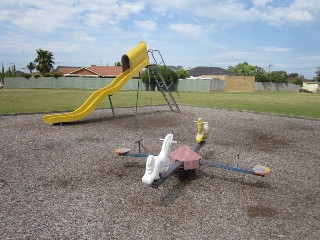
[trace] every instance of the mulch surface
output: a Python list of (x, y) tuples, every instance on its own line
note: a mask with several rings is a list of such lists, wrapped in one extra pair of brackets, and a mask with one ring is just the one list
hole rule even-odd
[[(320, 231), (320, 121), (196, 107), (180, 106), (181, 113), (169, 112), (167, 106), (138, 108), (138, 113), (129, 108), (115, 109), (116, 117), (112, 117), (111, 109), (95, 111), (82, 121), (51, 126), (43, 122), (41, 114), (10, 116), (0, 116), (0, 216), (0, 239), (319, 239)], [(159, 154), (162, 143), (159, 139), (171, 132), (178, 143), (171, 146), (173, 150), (183, 145), (194, 146), (197, 127), (194, 122), (199, 116), (208, 121), (212, 131), (206, 145), (198, 153), (205, 159), (251, 168), (256, 164), (267, 165), (273, 170), (269, 177), (265, 178), (228, 171), (207, 166), (202, 166), (196, 172), (192, 179), (180, 180), (173, 176), (157, 189), (144, 185), (141, 180), (145, 170), (145, 158), (120, 157), (112, 151), (119, 147), (131, 148), (133, 152), (138, 150), (135, 141), (143, 139), (142, 143), (152, 154)]]

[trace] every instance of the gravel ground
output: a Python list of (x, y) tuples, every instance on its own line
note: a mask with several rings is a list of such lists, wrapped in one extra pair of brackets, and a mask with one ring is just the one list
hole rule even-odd
[[(251, 113), (181, 106), (182, 113), (169, 112), (167, 106), (155, 107), (153, 113), (150, 107), (139, 108), (136, 115), (134, 109), (116, 109), (114, 119), (110, 109), (94, 111), (92, 115), (77, 123), (50, 126), (41, 121), (42, 114), (10, 116), (0, 116), (0, 189), (1, 239), (320, 239), (320, 121), (257, 114)], [(119, 157), (112, 151), (119, 147), (127, 147), (138, 150), (134, 142), (142, 138), (145, 146), (153, 153), (159, 153), (162, 143), (157, 139), (165, 137), (167, 133), (173, 133), (178, 143), (172, 147), (172, 150), (184, 144), (193, 146), (197, 128), (193, 121), (201, 116), (213, 129), (207, 144), (199, 153), (203, 158), (248, 167), (258, 164), (269, 166), (273, 171), (269, 177), (265, 178), (222, 170), (203, 165), (197, 172), (194, 180), (181, 181), (173, 176), (157, 189), (146, 186), (141, 181), (145, 168), (145, 159), (139, 158)]]

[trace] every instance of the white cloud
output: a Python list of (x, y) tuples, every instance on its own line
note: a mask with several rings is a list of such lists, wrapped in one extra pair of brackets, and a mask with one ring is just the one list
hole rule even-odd
[(83, 28), (87, 26), (97, 28), (107, 24), (115, 26), (121, 21), (144, 11), (148, 6), (156, 13), (160, 13), (166, 15), (167, 19), (164, 21), (174, 21), (174, 16), (179, 16), (181, 24), (185, 23), (184, 19), (189, 19), (189, 22), (198, 24), (204, 21), (211, 20), (211, 24), (227, 25), (242, 22), (250, 22), (259, 20), (271, 25), (282, 25), (288, 23), (299, 24), (319, 22), (320, 14), (320, 7), (319, 0), (295, 0), (290, 4), (283, 6), (275, 6), (273, 0), (252, 0), (252, 5), (247, 4), (247, 0), (200, 0), (195, 3), (193, 0), (164, 0), (160, 1), (154, 0), (144, 1), (140, 0), (136, 1), (129, 1), (111, 0), (107, 1), (95, 0), (79, 0), (75, 1), (55, 0), (50, 1), (36, 0), (29, 1), (25, 0), (10, 0), (1, 4), (0, 15), (0, 24), (4, 27), (9, 23), (26, 30), (32, 31), (36, 29), (39, 32), (51, 32), (57, 29)]
[(262, 51), (271, 52), (287, 52), (293, 50), (290, 48), (284, 48), (269, 46), (265, 46), (267, 47), (262, 47), (261, 49)]
[(178, 32), (185, 34), (189, 36), (202, 36), (200, 35), (204, 34), (204, 27), (199, 25), (187, 23), (185, 24), (172, 24), (168, 27), (171, 29)]
[(267, 4), (273, 0), (252, 0), (253, 5), (257, 7), (266, 7)]
[[(111, 64), (128, 49), (141, 40), (145, 40), (149, 47), (154, 44), (154, 48), (166, 52), (165, 58), (172, 61), (172, 64), (208, 64), (213, 61), (223, 63), (236, 63), (247, 61), (252, 64), (262, 65), (288, 63), (289, 60), (316, 65), (319, 60), (316, 43), (319, 36), (320, 12), (320, 0), (285, 0), (281, 1), (271, 0), (148, 0), (53, 0), (49, 1), (39, 0), (6, 0), (1, 3), (0, 14), (0, 49), (2, 60), (9, 62), (25, 61), (34, 58), (35, 50), (40, 47), (59, 54), (61, 59), (55, 59), (61, 62), (68, 61), (72, 64), (76, 61), (92, 62), (95, 58)], [(294, 29), (304, 44), (294, 44), (294, 49), (290, 47), (295, 36)], [(262, 28), (266, 25), (270, 25), (263, 31), (259, 31), (260, 36), (254, 34), (256, 27)], [(268, 41), (269, 34), (273, 34), (273, 41)], [(296, 51), (301, 54), (305, 52), (304, 56), (296, 56)], [(60, 60), (66, 56), (69, 60)], [(240, 32), (244, 28), (244, 35)], [(252, 53), (252, 49), (259, 50)], [(28, 53), (32, 57), (25, 57)], [(21, 56), (23, 51), (23, 60)]]
[(318, 0), (296, 0), (289, 5), (280, 7), (274, 7), (270, 6), (258, 10), (260, 13), (260, 19), (268, 24), (273, 25), (283, 25), (287, 23), (296, 24), (294, 25), (299, 25), (307, 23), (315, 23), (319, 21), (320, 15), (320, 5)]
[(142, 11), (145, 7), (145, 3), (142, 1), (136, 1), (134, 2), (125, 2), (121, 4), (118, 5), (117, 12), (115, 13), (118, 18), (121, 19), (125, 18), (132, 14), (136, 14)]
[(297, 59), (301, 61), (314, 62), (320, 62), (320, 54), (318, 55), (311, 55), (301, 56), (297, 58)]
[(119, 21), (125, 19), (131, 15), (136, 14), (142, 11), (146, 3), (142, 1), (134, 1), (136, 2), (113, 0), (106, 1), (96, 0), (88, 1), (80, 0), (72, 2), (73, 1), (57, 0), (48, 1), (36, 0), (31, 1), (21, 0), (11, 0), (1, 4), (0, 14), (1, 16), (0, 21), (1, 25), (12, 24), (19, 28), (27, 30), (35, 30), (39, 32), (51, 32), (57, 29), (71, 28), (87, 26), (94, 27), (98, 27), (105, 24), (115, 25)]
[[(159, 13), (164, 14), (171, 11), (179, 11), (188, 10), (190, 5), (191, 3), (192, 5), (192, 1), (188, 0), (160, 0), (162, 1), (155, 0), (151, 0), (152, 10)], [(196, 4), (193, 2), (194, 5), (196, 5), (201, 4), (201, 0), (196, 2)]]
[(157, 29), (157, 23), (151, 20), (147, 20), (143, 21), (134, 21), (134, 25), (139, 28), (145, 29), (149, 31), (153, 31)]
[(43, 46), (40, 45), (38, 48), (47, 49), (52, 52), (57, 53), (57, 52), (70, 53), (77, 51), (78, 51), (82, 48), (81, 44), (77, 43), (73, 43), (69, 42), (66, 44), (66, 42), (60, 41), (54, 41), (43, 44), (42, 44)]
[(211, 19), (220, 23), (221, 24), (244, 22), (250, 22), (259, 20), (270, 25), (282, 25), (288, 23), (298, 24), (311, 23), (316, 23), (320, 17), (320, 5), (319, 0), (294, 0), (289, 4), (275, 5), (276, 1), (270, 0), (252, 0), (252, 6), (248, 5), (246, 0), (200, 0), (196, 2), (189, 0), (178, 0), (174, 1), (170, 0), (161, 0), (163, 1), (151, 0), (153, 11), (162, 13), (168, 16), (175, 15), (188, 17), (194, 19)]

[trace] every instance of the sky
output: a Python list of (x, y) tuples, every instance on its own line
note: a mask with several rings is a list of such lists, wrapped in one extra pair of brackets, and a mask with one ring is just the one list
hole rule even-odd
[(25, 66), (36, 58), (36, 49), (42, 49), (52, 52), (54, 56), (55, 66), (67, 66), (86, 67), (92, 64), (101, 65), (112, 65), (121, 60), (121, 56), (142, 41), (146, 42), (149, 49), (156, 49), (160, 51), (167, 65), (182, 66), (187, 69), (199, 66), (209, 66), (226, 68), (244, 62), (261, 67), (268, 71), (285, 71), (289, 73), (297, 73), (309, 79), (315, 77), (316, 67), (320, 66), (320, 0), (162, 0), (11, 0), (1, 2), (0, 9), (0, 61), (6, 69), (14, 64), (17, 70), (27, 71)]

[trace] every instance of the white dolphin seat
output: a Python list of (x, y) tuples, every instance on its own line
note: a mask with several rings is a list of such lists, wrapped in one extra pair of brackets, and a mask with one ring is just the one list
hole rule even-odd
[(153, 183), (155, 179), (156, 180), (160, 179), (160, 175), (169, 169), (170, 161), (168, 154), (169, 154), (171, 150), (171, 146), (174, 141), (172, 141), (173, 137), (173, 134), (169, 133), (164, 139), (161, 151), (158, 156), (149, 155), (147, 158), (146, 165), (146, 170), (144, 175), (142, 179), (142, 182), (149, 185)]

